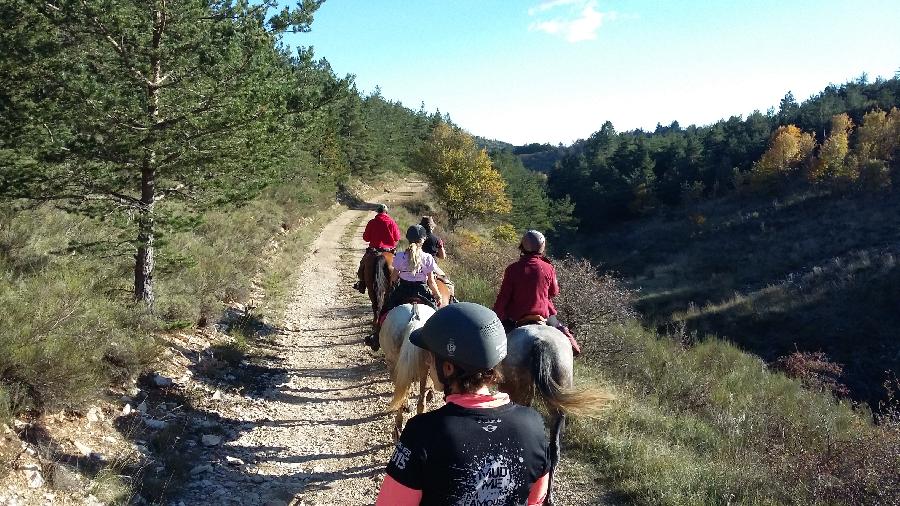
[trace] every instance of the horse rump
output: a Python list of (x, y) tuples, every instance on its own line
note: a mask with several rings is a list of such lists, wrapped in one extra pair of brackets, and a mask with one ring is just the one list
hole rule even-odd
[(380, 311), (383, 307), (388, 295), (389, 287), (390, 271), (389, 262), (383, 253), (380, 253), (375, 256), (373, 272), (373, 286), (374, 298), (373, 302), (375, 310)]

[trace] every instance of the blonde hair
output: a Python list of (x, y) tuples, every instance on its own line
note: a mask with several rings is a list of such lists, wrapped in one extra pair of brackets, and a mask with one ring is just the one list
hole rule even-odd
[(417, 243), (410, 243), (406, 250), (407, 255), (408, 267), (410, 271), (414, 276), (422, 270), (423, 264), (422, 256), (423, 252), (420, 243), (416, 242)]

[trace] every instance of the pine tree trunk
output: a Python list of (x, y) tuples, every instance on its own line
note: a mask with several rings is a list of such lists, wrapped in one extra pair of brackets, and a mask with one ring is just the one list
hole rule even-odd
[(155, 196), (155, 172), (148, 162), (142, 170), (141, 189), (141, 200), (143, 207), (140, 212), (138, 219), (137, 251), (135, 257), (135, 300), (145, 303), (151, 311), (154, 303), (153, 282), (154, 252), (154, 220), (153, 211)]
[(144, 158), (141, 173), (141, 204), (138, 222), (137, 251), (135, 257), (135, 300), (145, 303), (149, 310), (153, 310), (154, 301), (153, 284), (154, 250), (154, 207), (156, 200), (156, 155), (153, 129), (159, 120), (160, 86), (162, 82), (162, 64), (158, 52), (167, 20), (166, 1), (162, 0), (154, 6), (154, 26), (152, 36), (151, 68), (154, 72), (147, 84), (147, 122), (151, 126), (146, 141)]

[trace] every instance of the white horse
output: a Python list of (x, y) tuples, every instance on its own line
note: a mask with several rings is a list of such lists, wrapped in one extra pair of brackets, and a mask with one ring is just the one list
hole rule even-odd
[(530, 406), (536, 394), (543, 402), (551, 418), (550, 463), (550, 477), (545, 505), (553, 505), (552, 485), (561, 454), (561, 440), (567, 414), (590, 417), (597, 416), (613, 397), (600, 388), (584, 389), (574, 387), (574, 368), (572, 347), (567, 337), (555, 327), (544, 325), (526, 325), (511, 331), (507, 336), (507, 356), (499, 366), (503, 379), (498, 389), (509, 394), (512, 401), (521, 405)]
[(409, 409), (408, 396), (414, 382), (418, 381), (420, 388), (417, 405), (417, 414), (424, 412), (427, 397), (433, 396), (433, 389), (427, 386), (428, 368), (426, 361), (427, 352), (411, 343), (409, 337), (413, 330), (420, 328), (436, 311), (426, 304), (411, 304), (407, 303), (391, 309), (386, 316), (379, 332), (379, 343), (385, 354), (385, 358), (391, 378), (394, 384), (394, 393), (389, 409), (395, 412), (394, 439), (398, 440), (404, 421), (404, 411)]

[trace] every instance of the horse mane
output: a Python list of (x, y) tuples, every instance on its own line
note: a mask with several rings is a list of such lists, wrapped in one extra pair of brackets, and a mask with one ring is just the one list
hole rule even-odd
[(388, 409), (394, 411), (403, 408), (406, 404), (408, 396), (413, 384), (418, 381), (427, 373), (427, 369), (423, 367), (425, 350), (412, 344), (405, 335), (402, 343), (400, 352), (394, 372), (394, 389), (393, 396)]
[(426, 351), (412, 344), (409, 339), (409, 335), (413, 330), (422, 326), (427, 319), (433, 312), (430, 307), (420, 304), (408, 305), (404, 304), (391, 311), (395, 311), (404, 307), (409, 307), (412, 312), (407, 323), (402, 329), (399, 336), (400, 348), (394, 366), (392, 377), (394, 384), (394, 394), (389, 406), (390, 412), (403, 408), (406, 404), (410, 390), (416, 381), (420, 381), (429, 373), (425, 364)]

